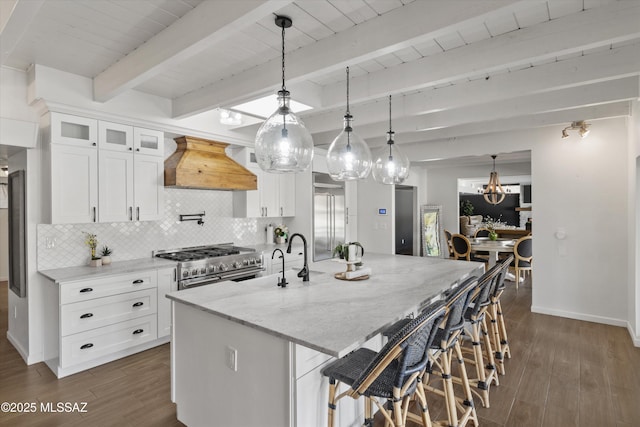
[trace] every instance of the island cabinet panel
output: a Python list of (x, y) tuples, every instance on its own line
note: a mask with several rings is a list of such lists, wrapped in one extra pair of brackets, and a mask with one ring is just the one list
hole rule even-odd
[[(64, 280), (57, 282), (57, 290), (53, 291), (55, 285), (48, 286), (45, 293), (51, 304), (58, 304), (45, 313), (46, 320), (45, 361), (59, 378), (94, 367), (167, 342), (170, 328), (170, 307), (167, 307), (166, 293), (174, 289), (174, 268), (160, 270), (152, 269), (81, 280)], [(163, 297), (161, 309), (158, 303), (159, 296)], [(162, 290), (159, 294), (159, 277)], [(162, 328), (159, 335), (158, 327), (159, 323)]]
[(168, 337), (171, 332), (172, 319), (171, 312), (171, 301), (166, 296), (167, 293), (177, 291), (177, 273), (176, 268), (170, 268), (168, 269), (161, 269), (157, 271), (158, 286), (157, 290), (158, 298), (158, 337)]
[(293, 426), (291, 400), (293, 389), (293, 373), (290, 363), (291, 344), (285, 340), (208, 313), (187, 305), (174, 303), (174, 332), (172, 339), (179, 340), (172, 344), (172, 375), (176, 380), (173, 384), (178, 420), (189, 426), (216, 426), (235, 427), (258, 426)]

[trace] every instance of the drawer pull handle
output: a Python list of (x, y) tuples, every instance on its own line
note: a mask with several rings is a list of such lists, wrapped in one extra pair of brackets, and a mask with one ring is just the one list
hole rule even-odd
[(142, 329), (138, 329), (134, 331), (133, 330), (133, 334), (140, 334), (144, 332), (144, 330)]
[(81, 319), (89, 318), (93, 317), (93, 314), (91, 313), (86, 313), (80, 316)]
[(131, 283), (136, 284), (144, 283), (144, 280), (142, 279), (139, 279), (135, 280)]
[(84, 288), (79, 291), (81, 293), (86, 293), (91, 292), (94, 290), (91, 288)]
[(88, 349), (93, 347), (93, 344), (91, 343), (87, 343), (89, 344), (85, 344), (80, 347), (80, 349), (85, 350), (83, 349)]
[(137, 302), (132, 305), (134, 307), (139, 307), (143, 305), (143, 302)]

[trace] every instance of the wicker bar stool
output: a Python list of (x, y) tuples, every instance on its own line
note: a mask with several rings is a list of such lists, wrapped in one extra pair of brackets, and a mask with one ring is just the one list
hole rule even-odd
[[(432, 421), (434, 426), (450, 426), (463, 427), (471, 420), (475, 426), (479, 424), (473, 400), (473, 395), (469, 383), (459, 341), (464, 325), (464, 314), (469, 302), (479, 290), (477, 278), (470, 278), (465, 281), (448, 296), (446, 301), (447, 313), (438, 331), (431, 347), (430, 360), (421, 384), (425, 390), (444, 397), (447, 410), (447, 420)], [(452, 365), (454, 353), (458, 364), (458, 376), (463, 393), (463, 397), (456, 397), (454, 390), (454, 383), (452, 375)], [(441, 388), (435, 386), (436, 382), (441, 382)], [(439, 373), (439, 379), (435, 374)]]
[(491, 329), (491, 334), (493, 338), (493, 347), (495, 351), (495, 355), (494, 359), (497, 365), (497, 370), (500, 375), (505, 375), (504, 357), (511, 358), (511, 354), (509, 346), (505, 322), (502, 308), (500, 300), (505, 288), (505, 278), (510, 265), (514, 259), (513, 254), (509, 256), (496, 265), (499, 269), (494, 292), (490, 296), (490, 305), (487, 311), (487, 315), (490, 321)]
[[(419, 382), (423, 375), (429, 359), (428, 350), (436, 334), (437, 326), (445, 315), (445, 306), (443, 302), (437, 302), (427, 307), (419, 316), (410, 321), (394, 335), (390, 339), (379, 352), (364, 348), (360, 348), (324, 367), (322, 373), (329, 378), (328, 426), (333, 427), (336, 404), (342, 398), (347, 396), (357, 400), (361, 396), (365, 396), (365, 426), (373, 426), (373, 405), (375, 404), (390, 426), (404, 427), (408, 416), (408, 406), (411, 398), (415, 395), (419, 402), (422, 411), (420, 419), (424, 427), (432, 426), (424, 391)], [(351, 387), (347, 390), (337, 395), (340, 382)], [(381, 404), (377, 398), (387, 399), (390, 405)]]
[[(473, 297), (464, 314), (465, 323), (464, 336), (469, 338), (462, 340), (463, 352), (471, 352), (472, 359), (465, 359), (465, 361), (475, 366), (475, 377), (469, 378), (469, 384), (473, 393), (479, 397), (484, 407), (489, 408), (489, 390), (492, 383), (499, 385), (491, 338), (486, 320), (486, 313), (491, 303), (491, 295), (494, 294), (501, 266), (498, 264), (493, 267), (479, 279), (478, 284), (479, 292), (475, 292)], [(471, 348), (463, 345), (470, 342)], [(455, 382), (460, 382), (460, 378), (454, 378)]]

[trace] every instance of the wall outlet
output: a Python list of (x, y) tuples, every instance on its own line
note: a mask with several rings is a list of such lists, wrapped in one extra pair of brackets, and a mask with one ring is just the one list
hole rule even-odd
[(227, 365), (231, 370), (236, 371), (238, 370), (237, 361), (237, 350), (234, 348), (227, 346), (226, 351), (226, 361)]

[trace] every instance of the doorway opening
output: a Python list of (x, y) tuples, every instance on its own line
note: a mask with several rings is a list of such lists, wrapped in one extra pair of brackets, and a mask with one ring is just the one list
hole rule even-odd
[(417, 234), (416, 218), (417, 206), (417, 194), (416, 187), (411, 186), (395, 185), (395, 253), (401, 255), (415, 255), (414, 243), (420, 241), (414, 238)]

